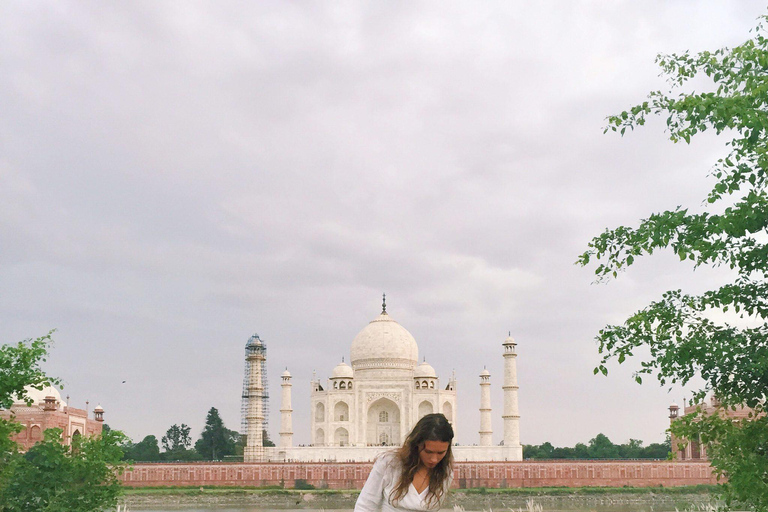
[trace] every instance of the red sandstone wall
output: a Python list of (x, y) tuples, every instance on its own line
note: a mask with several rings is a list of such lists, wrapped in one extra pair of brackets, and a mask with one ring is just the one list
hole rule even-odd
[[(700, 461), (680, 462), (604, 461), (556, 461), (526, 462), (456, 462), (454, 470), (453, 488), (546, 487), (562, 486), (567, 487), (596, 486), (617, 487), (678, 486), (717, 483), (709, 463)], [(296, 480), (303, 480), (319, 488), (346, 489), (362, 488), (371, 468), (372, 463), (150, 463), (134, 465), (132, 470), (123, 474), (122, 481), (127, 486), (254, 486), (283, 485), (287, 488), (294, 487)]]

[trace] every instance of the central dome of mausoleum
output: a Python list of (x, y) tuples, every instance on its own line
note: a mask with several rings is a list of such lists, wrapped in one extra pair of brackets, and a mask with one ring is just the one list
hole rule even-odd
[(418, 362), (418, 346), (413, 336), (384, 311), (357, 334), (351, 345), (351, 358), (352, 368), (356, 371), (362, 369), (380, 369), (387, 368), (412, 370)]

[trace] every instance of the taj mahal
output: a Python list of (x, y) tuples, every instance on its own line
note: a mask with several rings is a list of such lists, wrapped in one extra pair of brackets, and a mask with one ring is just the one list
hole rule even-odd
[[(293, 446), (292, 397), (292, 376), (287, 369), (281, 374), (280, 429), (277, 447), (263, 447), (263, 428), (266, 411), (266, 347), (257, 336), (251, 338), (246, 346), (246, 371), (244, 399), (244, 422), (247, 438), (244, 454), (244, 462), (289, 461), (370, 461), (383, 452), (401, 444), (414, 424), (424, 415), (436, 412), (443, 413), (453, 426), (460, 410), (456, 398), (456, 379), (454, 374), (441, 386), (436, 370), (425, 360), (419, 363), (417, 343), (412, 334), (387, 313), (385, 295), (380, 314), (368, 323), (352, 340), (349, 365), (342, 360), (333, 370), (325, 385), (313, 375), (310, 384), (310, 446)], [(453, 446), (454, 458), (459, 461), (522, 461), (522, 448), (519, 438), (518, 394), (515, 341), (510, 335), (500, 344), (504, 363), (504, 379), (503, 442), (495, 447), (492, 442), (492, 415), (490, 395), (490, 373), (484, 368), (479, 375), (480, 399), (478, 410), (480, 417), (480, 444), (473, 446)]]

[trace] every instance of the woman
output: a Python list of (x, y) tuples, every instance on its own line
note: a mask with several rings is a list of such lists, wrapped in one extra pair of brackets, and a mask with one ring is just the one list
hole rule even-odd
[(398, 512), (404, 510), (426, 511), (439, 509), (445, 497), (452, 480), (452, 461), (451, 444), (454, 434), (451, 426), (443, 414), (428, 414), (420, 419), (407, 437), (401, 448), (378, 457), (356, 503), (354, 512)]

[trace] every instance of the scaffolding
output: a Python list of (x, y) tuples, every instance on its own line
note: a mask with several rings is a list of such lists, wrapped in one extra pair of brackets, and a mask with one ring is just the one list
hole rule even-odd
[(264, 418), (262, 428), (264, 435), (264, 441), (268, 441), (268, 427), (269, 409), (268, 380), (267, 376), (266, 355), (267, 347), (265, 342), (259, 338), (258, 334), (254, 334), (247, 341), (245, 347), (245, 365), (242, 396), (241, 407), (241, 435), (247, 435), (248, 425), (248, 421), (247, 417), (249, 406), (249, 382), (251, 371), (251, 363), (248, 357), (250, 354), (259, 353), (265, 357), (261, 361), (261, 383), (263, 392), (260, 398), (262, 401), (262, 409)]

